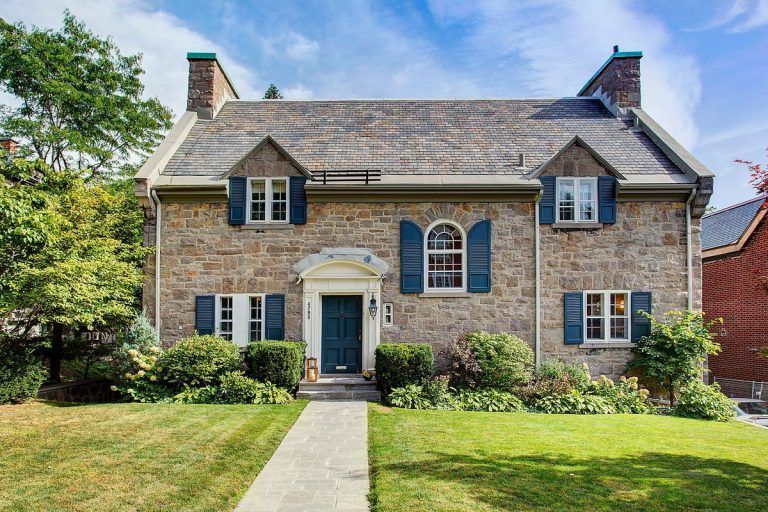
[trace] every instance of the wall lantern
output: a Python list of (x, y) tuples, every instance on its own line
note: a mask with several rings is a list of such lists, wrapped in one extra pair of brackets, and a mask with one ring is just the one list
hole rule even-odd
[(372, 318), (375, 318), (377, 314), (378, 308), (377, 302), (375, 298), (371, 298), (370, 303), (368, 307), (369, 312)]

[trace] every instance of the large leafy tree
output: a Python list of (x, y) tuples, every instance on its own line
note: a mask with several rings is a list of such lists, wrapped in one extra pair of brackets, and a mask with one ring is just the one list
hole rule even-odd
[(22, 141), (22, 154), (42, 160), (55, 170), (75, 169), (85, 180), (130, 173), (138, 162), (155, 147), (171, 124), (171, 112), (156, 99), (143, 97), (141, 55), (123, 56), (112, 39), (97, 37), (66, 10), (61, 30), (55, 31), (8, 23), (0, 17), (0, 89), (18, 97), (18, 106), (0, 106), (0, 131)]
[(0, 329), (16, 340), (34, 340), (41, 327), (46, 328), (49, 345), (50, 380), (60, 380), (60, 362), (68, 353), (66, 333), (94, 327), (100, 328), (125, 324), (135, 315), (137, 308), (137, 292), (142, 280), (140, 265), (147, 251), (141, 244), (140, 228), (143, 214), (131, 202), (132, 198), (119, 187), (86, 183), (72, 172), (52, 170), (40, 161), (30, 162), (1, 158), (0, 170), (7, 186), (0, 187), (0, 221), (3, 227), (0, 242)]

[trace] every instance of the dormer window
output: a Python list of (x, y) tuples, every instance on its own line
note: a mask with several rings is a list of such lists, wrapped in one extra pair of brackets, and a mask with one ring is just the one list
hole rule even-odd
[(278, 178), (249, 178), (248, 183), (247, 201), (248, 211), (247, 216), (249, 223), (287, 223), (289, 207), (288, 178), (282, 177)]
[(557, 191), (556, 195), (557, 201), (557, 222), (584, 222), (593, 223), (597, 222), (597, 178), (557, 178)]

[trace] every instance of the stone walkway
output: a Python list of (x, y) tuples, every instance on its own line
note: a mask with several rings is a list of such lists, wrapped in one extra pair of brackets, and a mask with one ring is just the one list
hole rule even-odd
[(312, 401), (307, 406), (236, 508), (234, 512), (321, 511), (369, 511), (367, 496), (369, 490), (367, 441), (367, 403), (360, 401)]

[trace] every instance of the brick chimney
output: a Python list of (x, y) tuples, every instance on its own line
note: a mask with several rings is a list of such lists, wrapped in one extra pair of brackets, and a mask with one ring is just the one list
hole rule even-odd
[(617, 44), (613, 49), (613, 53), (577, 94), (577, 96), (591, 96), (600, 98), (609, 110), (619, 117), (627, 115), (629, 108), (641, 108), (641, 100), (640, 61), (643, 52), (637, 51), (620, 51)]
[(191, 52), (186, 55), (189, 62), (189, 74), (187, 111), (197, 112), (200, 119), (213, 119), (227, 99), (240, 99), (238, 94), (218, 60), (215, 53), (199, 53)]
[(14, 155), (17, 151), (18, 147), (18, 143), (14, 139), (8, 138), (0, 138), (0, 149), (5, 150), (10, 156)]

